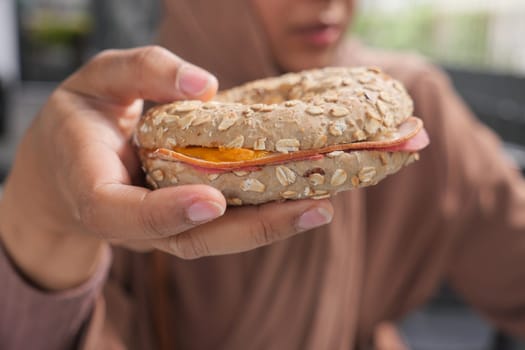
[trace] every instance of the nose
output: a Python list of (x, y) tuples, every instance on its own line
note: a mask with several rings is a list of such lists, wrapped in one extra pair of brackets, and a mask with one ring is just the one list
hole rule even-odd
[(317, 1), (326, 3), (324, 8), (320, 14), (320, 18), (322, 22), (327, 23), (340, 23), (344, 18), (347, 12), (347, 1), (343, 0), (314, 0)]

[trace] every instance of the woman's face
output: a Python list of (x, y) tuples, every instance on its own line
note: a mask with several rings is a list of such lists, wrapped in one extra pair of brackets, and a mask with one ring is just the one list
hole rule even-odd
[(337, 47), (345, 34), (351, 19), (354, 7), (354, 0), (252, 0), (254, 4), (270, 43), (270, 47), (279, 67), (285, 71), (295, 71), (325, 66), (330, 64)]

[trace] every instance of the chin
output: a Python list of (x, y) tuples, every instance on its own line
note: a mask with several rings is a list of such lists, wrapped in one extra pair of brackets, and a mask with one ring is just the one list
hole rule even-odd
[(303, 52), (291, 55), (289, 55), (281, 60), (279, 65), (284, 72), (297, 72), (307, 70), (321, 68), (333, 65), (333, 51), (328, 52), (317, 53), (307, 52)]

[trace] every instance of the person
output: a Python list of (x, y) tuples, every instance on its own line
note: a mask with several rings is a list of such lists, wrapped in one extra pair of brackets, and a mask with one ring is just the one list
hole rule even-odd
[[(428, 299), (443, 279), (481, 313), (504, 330), (525, 337), (525, 182), (502, 155), (498, 139), (477, 121), (454, 92), (443, 72), (417, 56), (372, 50), (342, 36), (350, 23), (355, 6), (353, 0), (226, 0), (222, 1), (166, 0), (158, 34), (159, 42), (164, 46), (104, 51), (62, 83), (53, 93), (25, 135), (8, 178), (0, 205), (0, 229), (2, 240), (0, 259), (0, 348), (5, 349), (174, 349), (369, 349), (401, 349), (405, 346), (391, 323)], [(227, 208), (219, 191), (203, 186), (182, 186), (152, 191), (145, 189), (130, 140), (145, 100), (160, 102), (189, 98), (210, 99), (217, 89), (217, 80), (198, 66), (214, 74), (223, 88), (266, 76), (329, 65), (358, 65), (377, 66), (404, 83), (415, 102), (415, 114), (424, 120), (432, 145), (422, 153), (420, 161), (374, 187), (341, 193), (329, 200), (272, 203), (256, 207)], [(156, 249), (148, 255), (135, 252)]]

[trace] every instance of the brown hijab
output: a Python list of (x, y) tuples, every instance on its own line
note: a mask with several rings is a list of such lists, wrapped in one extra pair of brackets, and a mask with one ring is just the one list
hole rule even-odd
[(183, 58), (208, 70), (217, 76), (222, 89), (231, 87), (247, 81), (277, 74), (263, 31), (250, 0), (222, 0), (218, 1), (202, 0), (164, 0), (165, 12), (159, 31), (159, 42)]

